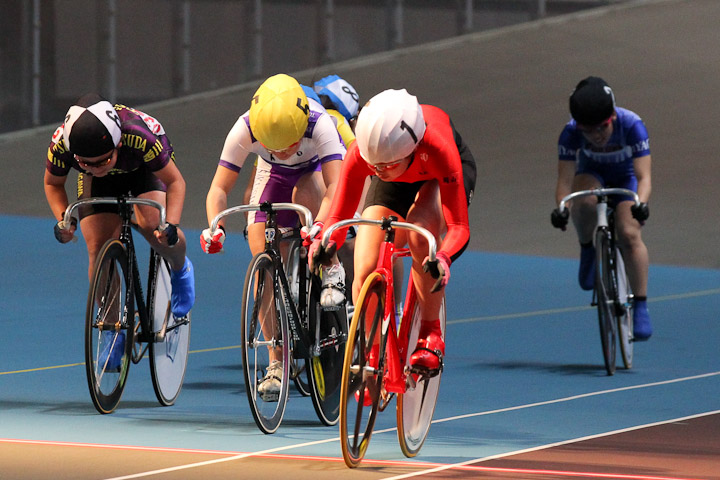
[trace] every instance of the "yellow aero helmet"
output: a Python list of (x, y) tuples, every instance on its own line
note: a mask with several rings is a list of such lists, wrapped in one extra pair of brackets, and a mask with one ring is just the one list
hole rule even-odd
[(272, 150), (284, 150), (300, 140), (306, 131), (308, 124), (309, 107), (307, 97), (296, 79), (286, 74), (278, 74), (266, 79), (253, 96), (249, 113), (250, 127), (255, 138), (266, 148)]

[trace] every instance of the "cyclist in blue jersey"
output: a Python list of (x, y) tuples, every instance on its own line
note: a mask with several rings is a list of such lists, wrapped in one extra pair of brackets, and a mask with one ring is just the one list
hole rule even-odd
[[(647, 290), (649, 259), (647, 248), (641, 237), (641, 227), (649, 215), (648, 202), (651, 192), (651, 159), (648, 132), (641, 118), (634, 112), (616, 106), (613, 91), (601, 77), (588, 77), (578, 83), (569, 99), (571, 119), (564, 127), (558, 141), (558, 176), (555, 195), (557, 204), (565, 196), (575, 191), (598, 188), (625, 188), (637, 192), (641, 202), (638, 207), (628, 198), (620, 198), (615, 205), (618, 241), (625, 260), (630, 284), (634, 295), (634, 340), (647, 340), (652, 334), (652, 327), (647, 307)], [(592, 241), (596, 223), (595, 196), (573, 199), (570, 211), (555, 209), (550, 217), (553, 226), (564, 230), (570, 216), (576, 229), (581, 247), (579, 275), (580, 286), (585, 290), (593, 290), (595, 278), (595, 251)]]

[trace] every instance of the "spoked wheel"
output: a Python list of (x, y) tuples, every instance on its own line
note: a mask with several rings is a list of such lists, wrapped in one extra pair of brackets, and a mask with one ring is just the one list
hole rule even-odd
[(279, 426), (283, 417), (288, 396), (290, 361), (288, 326), (284, 302), (274, 285), (272, 258), (264, 253), (260, 253), (254, 257), (248, 269), (244, 285), (241, 326), (242, 332), (243, 370), (247, 395), (252, 413), (258, 427), (265, 433), (274, 433)]
[(601, 341), (605, 365), (608, 375), (613, 375), (616, 368), (616, 341), (615, 296), (612, 265), (612, 252), (608, 232), (599, 231), (596, 237), (596, 277), (595, 286)]
[(89, 292), (86, 311), (85, 334), (85, 366), (90, 394), (95, 407), (101, 414), (110, 413), (117, 407), (124, 389), (129, 369), (133, 343), (134, 301), (132, 287), (127, 284), (128, 258), (123, 244), (117, 240), (110, 240), (103, 247), (97, 258), (94, 276)]
[(324, 311), (320, 304), (320, 295), (321, 285), (318, 278), (314, 278), (311, 290), (310, 300), (308, 304), (309, 314), (309, 330), (308, 335), (317, 351), (310, 355), (308, 374), (310, 383), (313, 403), (318, 417), (322, 423), (329, 426), (337, 423), (339, 417), (343, 371), (343, 366), (348, 329), (347, 324), (347, 312), (345, 308), (334, 311)]
[(633, 296), (629, 284), (622, 255), (620, 251), (616, 249), (616, 280), (618, 298), (617, 313), (617, 327), (620, 349), (624, 367), (628, 369), (632, 368), (633, 360), (633, 324), (632, 301)]
[(170, 309), (171, 292), (170, 269), (169, 264), (157, 255), (153, 255), (156, 262), (156, 268), (155, 285), (150, 285), (148, 303), (154, 341), (149, 344), (151, 375), (156, 396), (161, 405), (167, 406), (173, 405), (181, 390), (186, 370), (189, 347), (190, 331), (190, 313), (185, 317), (179, 319), (175, 318)]
[[(401, 449), (405, 456), (413, 457), (418, 454), (427, 436), (432, 420), (437, 400), (442, 372), (442, 370), (435, 375), (431, 376), (422, 376), (408, 375), (406, 392), (398, 395), (397, 410), (398, 437)], [(411, 317), (402, 319), (411, 321), (408, 333), (408, 346), (405, 365), (409, 365), (410, 359), (418, 339), (422, 319), (420, 315), (420, 310), (413, 290), (411, 294)], [(446, 316), (445, 299), (443, 298), (439, 313), (439, 317), (444, 340), (446, 331)]]
[[(288, 282), (295, 304), (298, 305), (299, 291), (300, 288), (298, 276), (298, 269), (300, 258), (300, 250), (302, 246), (301, 240), (291, 240), (285, 265), (285, 270), (288, 278)], [(305, 359), (300, 355), (292, 357), (291, 370), (290, 375), (298, 391), (304, 396), (310, 396), (311, 390), (308, 378), (308, 370)], [(306, 282), (310, 282), (309, 269), (306, 269)]]
[[(372, 433), (378, 410), (382, 385), (385, 348), (381, 331), (385, 302), (386, 282), (380, 274), (375, 272), (366, 278), (361, 291), (349, 331), (345, 354), (342, 376), (340, 412), (340, 442), (345, 463), (352, 468), (358, 466), (366, 452)], [(371, 353), (378, 358), (370, 360)]]

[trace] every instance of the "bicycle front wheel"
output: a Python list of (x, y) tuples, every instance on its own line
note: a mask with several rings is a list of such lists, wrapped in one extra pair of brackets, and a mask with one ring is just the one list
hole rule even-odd
[(321, 285), (319, 279), (314, 277), (311, 288), (310, 300), (308, 304), (309, 316), (309, 327), (308, 336), (311, 340), (311, 344), (316, 348), (317, 352), (310, 352), (308, 364), (308, 376), (311, 389), (313, 404), (319, 419), (325, 425), (331, 426), (338, 422), (341, 399), (341, 389), (346, 342), (348, 329), (347, 322), (347, 312), (345, 308), (334, 311), (324, 311), (320, 304), (320, 297)]
[(288, 322), (284, 302), (275, 281), (273, 261), (267, 253), (260, 253), (255, 256), (249, 266), (245, 280), (241, 313), (243, 364), (243, 370), (247, 395), (252, 413), (258, 427), (265, 433), (274, 433), (282, 421), (288, 396), (290, 361)]
[[(417, 378), (408, 375), (408, 384), (405, 393), (399, 394), (396, 408), (398, 429), (398, 437), (401, 449), (404, 455), (411, 458), (418, 454), (427, 436), (432, 420), (437, 400), (442, 371), (433, 376), (422, 376)], [(402, 320), (412, 322), (408, 331), (408, 346), (405, 364), (409, 365), (414, 346), (417, 342), (422, 320), (419, 306), (413, 291), (411, 318)], [(439, 313), (439, 317), (444, 341), (446, 332), (446, 317), (445, 298), (443, 298)]]
[(632, 294), (621, 251), (616, 249), (616, 280), (618, 302), (616, 320), (617, 318), (617, 328), (621, 355), (625, 369), (632, 369), (633, 359), (633, 331)]
[(340, 441), (343, 455), (346, 465), (352, 468), (357, 467), (362, 460), (369, 444), (378, 411), (382, 385), (385, 347), (381, 332), (386, 300), (386, 281), (379, 273), (374, 272), (364, 281), (350, 327), (346, 347), (342, 375), (340, 413)]
[(117, 407), (125, 387), (132, 354), (134, 323), (134, 294), (127, 282), (128, 260), (126, 250), (119, 240), (110, 240), (105, 244), (97, 257), (95, 269), (87, 300), (85, 330), (85, 362), (88, 385), (91, 398), (96, 409), (102, 414), (111, 413)]
[(156, 397), (161, 405), (168, 406), (173, 405), (181, 390), (184, 380), (187, 364), (190, 334), (190, 313), (184, 318), (176, 319), (170, 309), (171, 292), (170, 267), (167, 261), (156, 255), (153, 255), (156, 264), (154, 278), (149, 278), (149, 296), (147, 304), (150, 309), (148, 313), (151, 323), (153, 338), (149, 343), (151, 376)]
[(600, 229), (596, 235), (596, 277), (595, 286), (601, 342), (605, 366), (608, 375), (613, 375), (616, 368), (616, 333), (615, 310), (615, 291), (613, 277), (612, 255), (613, 253), (608, 232)]

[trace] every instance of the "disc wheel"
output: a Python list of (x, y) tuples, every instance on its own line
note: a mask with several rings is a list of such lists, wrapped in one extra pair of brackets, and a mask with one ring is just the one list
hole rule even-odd
[(628, 369), (632, 368), (634, 348), (633, 335), (633, 323), (632, 300), (633, 296), (630, 287), (622, 255), (620, 251), (616, 250), (616, 280), (618, 298), (617, 313), (617, 329), (621, 355), (624, 367)]
[(329, 426), (334, 425), (338, 422), (340, 409), (342, 378), (348, 328), (347, 323), (347, 310), (343, 308), (333, 311), (324, 311), (320, 304), (320, 296), (321, 286), (319, 278), (314, 278), (311, 289), (310, 300), (308, 304), (309, 314), (309, 329), (308, 336), (316, 351), (310, 353), (309, 360), (308, 378), (310, 384), (313, 403), (318, 417), (322, 423)]
[[(397, 407), (396, 407), (399, 443), (403, 454), (408, 457), (413, 457), (418, 454), (427, 436), (432, 420), (439, 392), (440, 382), (442, 374), (442, 370), (433, 376), (409, 376), (406, 392), (398, 395)], [(404, 316), (403, 321), (412, 321), (408, 330), (408, 346), (405, 365), (409, 365), (410, 359), (418, 339), (422, 320), (416, 298), (412, 298), (412, 314), (407, 320)], [(444, 341), (446, 330), (446, 316), (445, 299), (443, 298), (439, 313), (439, 317)]]
[[(254, 257), (249, 266), (245, 281), (241, 311), (243, 370), (247, 396), (252, 414), (259, 429), (265, 433), (274, 433), (282, 421), (288, 396), (290, 359), (288, 328), (285, 304), (274, 283), (274, 269), (271, 257), (263, 252)], [(268, 372), (272, 360), (281, 361), (282, 372), (272, 371), (276, 386), (274, 395), (261, 395), (263, 389), (262, 385)]]
[(152, 332), (154, 339), (149, 345), (151, 377), (156, 396), (161, 405), (168, 406), (173, 405), (181, 390), (185, 375), (189, 350), (190, 328), (190, 313), (185, 317), (178, 319), (171, 313), (171, 292), (170, 267), (166, 260), (154, 254), (156, 265), (154, 284), (149, 286), (149, 296), (147, 304), (150, 308), (149, 317), (152, 323)]
[(87, 300), (85, 330), (85, 362), (88, 385), (92, 401), (97, 411), (104, 414), (113, 412), (120, 401), (128, 375), (133, 346), (134, 300), (132, 289), (127, 283), (128, 258), (123, 244), (117, 240), (110, 240), (104, 245), (97, 258), (96, 265)]
[(596, 237), (596, 295), (599, 325), (602, 349), (606, 371), (608, 375), (614, 375), (616, 367), (616, 339), (615, 296), (612, 263), (612, 252), (608, 232), (599, 231)]
[[(385, 280), (380, 274), (374, 272), (364, 281), (350, 327), (343, 366), (340, 411), (340, 441), (343, 455), (346, 465), (352, 468), (357, 467), (362, 460), (369, 444), (378, 410), (382, 387), (385, 347), (381, 330), (384, 313), (386, 285)], [(374, 348), (377, 359), (377, 365), (372, 365), (369, 357)]]

